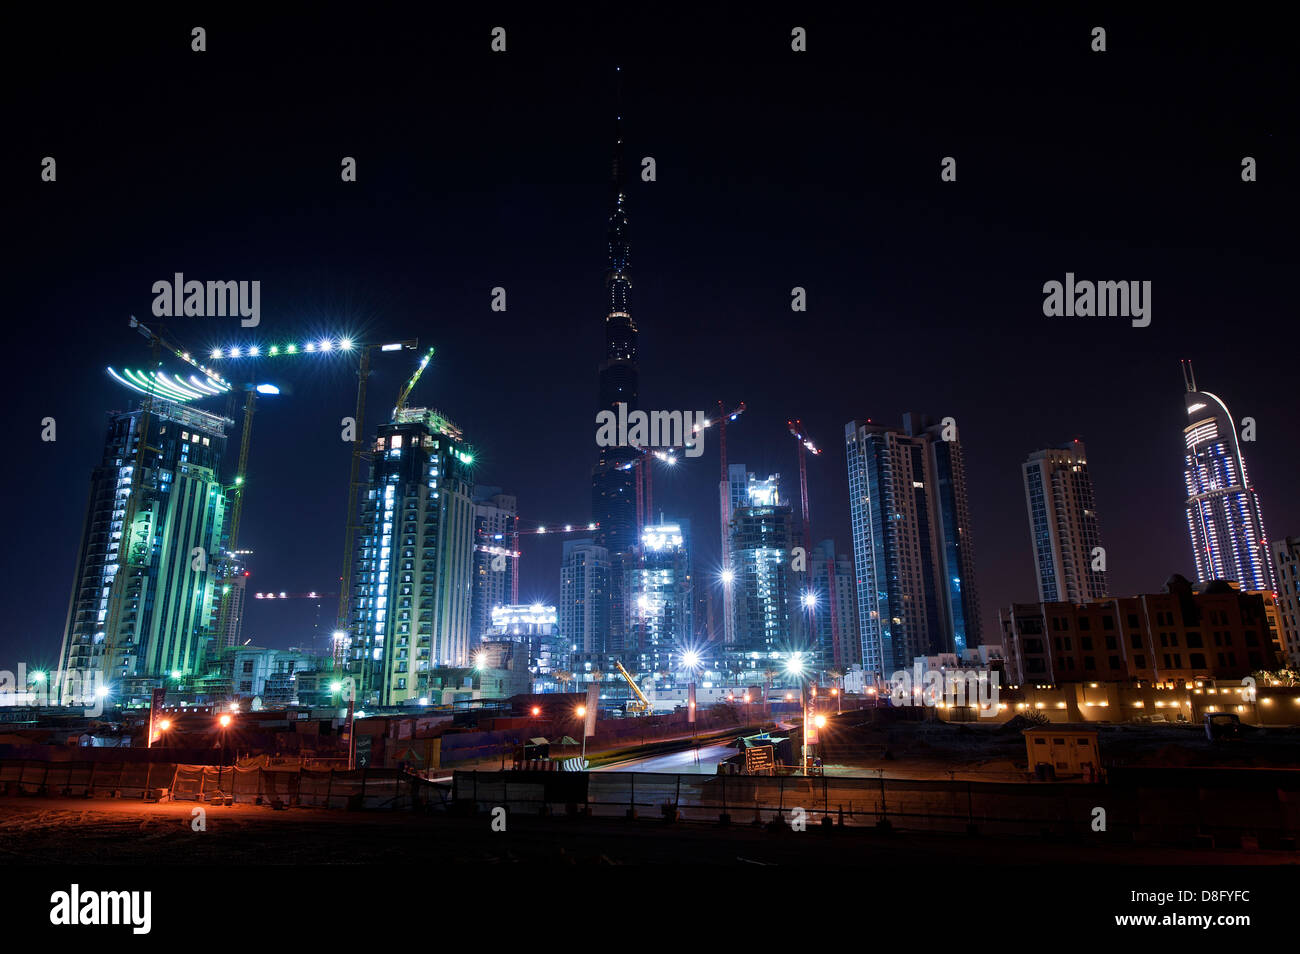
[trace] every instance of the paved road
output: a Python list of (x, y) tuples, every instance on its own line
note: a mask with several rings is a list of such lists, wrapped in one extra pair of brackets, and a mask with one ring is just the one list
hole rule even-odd
[(608, 765), (595, 770), (605, 772), (635, 772), (685, 774), (716, 774), (719, 762), (736, 753), (729, 743), (715, 743), (701, 746), (698, 752), (692, 749), (628, 760)]

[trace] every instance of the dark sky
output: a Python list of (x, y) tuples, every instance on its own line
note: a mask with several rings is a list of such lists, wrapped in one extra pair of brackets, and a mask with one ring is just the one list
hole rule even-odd
[[(614, 99), (613, 64), (622, 63), (629, 158), (655, 157), (659, 181), (631, 184), (632, 309), (641, 330), (642, 406), (680, 410), (746, 401), (749, 411), (729, 433), (730, 460), (798, 482), (794, 443), (783, 423), (800, 416), (827, 452), (809, 463), (814, 533), (850, 550), (843, 427), (853, 417), (898, 423), (906, 410), (956, 418), (967, 455), (980, 597), (990, 634), (999, 604), (1036, 597), (1019, 464), (1030, 450), (1079, 435), (1087, 442), (1116, 594), (1158, 590), (1171, 572), (1193, 573), (1183, 514), (1180, 357), (1193, 358), (1200, 385), (1258, 422), (1258, 443), (1245, 445), (1271, 537), (1300, 533), (1295, 412), (1296, 85), (1286, 31), (1258, 15), (1009, 14), (755, 14), (656, 16), (612, 20), (614, 5), (559, 21), (530, 13), (368, 12), (364, 6), (286, 15), (43, 16), (19, 33), (5, 88), (8, 233), (10, 466), (2, 469), (8, 511), (0, 665), (53, 663), (62, 635), (90, 471), (100, 456), (106, 412), (130, 402), (103, 367), (145, 365), (150, 352), (126, 318), (148, 315), (156, 279), (260, 279), (263, 323), (251, 333), (231, 319), (165, 318), (167, 331), (192, 348), (347, 332), (360, 339), (415, 335), (439, 354), (413, 397), (457, 419), (477, 448), (481, 480), (516, 492), (525, 521), (588, 520)], [(263, 368), (292, 392), (259, 405), (241, 544), (255, 549), (254, 589), (337, 589), (348, 459), (338, 420), (353, 408), (353, 372), (338, 358)], [(1153, 281), (1153, 324), (1140, 330), (1121, 319), (1043, 317), (1041, 285), (1070, 271), (1082, 278)], [(701, 569), (717, 564), (717, 442), (699, 458), (656, 478), (656, 504), (695, 521)], [(302, 644), (316, 619), (309, 604), (251, 611), (244, 633), (263, 645)], [(528, 543), (521, 597), (558, 597), (558, 541)], [(371, 428), (388, 409), (413, 361), (385, 357), (372, 381)], [(208, 28), (208, 53), (190, 52), (191, 26)], [(791, 26), (807, 27), (809, 52), (790, 52)], [(359, 182), (340, 182), (341, 157), (357, 157)], [(958, 182), (940, 182), (940, 158), (957, 157)], [(494, 25), (507, 27), (508, 53), (489, 52)], [(1258, 159), (1259, 182), (1240, 181), (1241, 157)], [(490, 288), (507, 288), (508, 312), (489, 311)], [(39, 182), (44, 155), (57, 157), (58, 182)], [(808, 313), (790, 312), (793, 285), (807, 288)], [(1108, 52), (1089, 51), (1094, 25), (1108, 28)], [(58, 420), (56, 443), (38, 440), (44, 416)]]

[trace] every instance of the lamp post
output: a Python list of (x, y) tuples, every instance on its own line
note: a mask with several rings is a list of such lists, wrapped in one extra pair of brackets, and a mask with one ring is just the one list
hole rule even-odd
[(585, 705), (579, 705), (575, 711), (578, 718), (583, 720), (582, 733), (582, 762), (584, 769), (586, 765), (585, 754), (586, 741), (585, 720), (587, 710)]
[[(224, 763), (228, 756), (228, 730), (233, 718), (228, 714), (222, 714), (217, 721), (220, 727), (222, 746), (222, 760), (219, 770), (218, 790), (224, 794), (222, 787), (224, 775)], [(232, 783), (233, 781), (233, 769), (232, 771)]]

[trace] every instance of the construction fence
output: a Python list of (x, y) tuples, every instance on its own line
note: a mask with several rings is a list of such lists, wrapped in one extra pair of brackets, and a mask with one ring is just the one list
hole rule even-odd
[[(1271, 779), (1255, 784), (1240, 777), (1231, 785), (1180, 782), (1163, 786), (1068, 783), (1031, 784), (820, 776), (743, 776), (614, 772), (599, 773), (457, 772), (453, 773), (452, 802), (462, 810), (488, 811), (500, 805), (510, 812), (655, 817), (670, 814), (676, 821), (742, 824), (789, 823), (801, 817), (809, 825), (884, 826), (904, 830), (1062, 837), (1080, 835), (1165, 843), (1207, 843), (1221, 846), (1257, 842), (1258, 847), (1293, 851), (1300, 828), (1300, 776), (1281, 785)], [(1097, 828), (1098, 808), (1104, 809), (1103, 827)]]
[(326, 808), (374, 809), (416, 809), (441, 806), (446, 787), (394, 769), (303, 769), (193, 765), (159, 762), (0, 760), (0, 791), (9, 795), (46, 795), (68, 797), (114, 797), (126, 799), (199, 801), (230, 800), (239, 803)]

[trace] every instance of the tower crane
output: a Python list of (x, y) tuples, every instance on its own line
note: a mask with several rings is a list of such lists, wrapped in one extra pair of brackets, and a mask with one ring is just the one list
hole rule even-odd
[[(349, 586), (355, 537), (357, 498), (360, 465), (366, 442), (364, 432), (367, 390), (372, 353), (377, 350), (383, 353), (417, 350), (418, 340), (414, 338), (387, 342), (359, 343), (345, 337), (272, 345), (264, 349), (257, 345), (214, 350), (211, 358), (287, 358), (303, 354), (358, 353), (358, 380), (355, 417), (355, 427), (350, 464), (345, 532), (343, 571), (334, 644), (334, 659), (336, 667), (342, 662), (342, 654), (350, 621)], [(394, 418), (422, 373), (431, 355), (430, 351), (399, 395), (399, 406), (394, 408)], [(246, 409), (246, 419), (251, 423), (251, 403)], [(244, 437), (246, 441), (249, 432), (246, 427)], [(236, 477), (242, 475), (242, 465)]]
[[(798, 456), (801, 502), (802, 542), (806, 561), (811, 555), (811, 532), (809, 499), (806, 469), (806, 458), (808, 454), (818, 455), (822, 452), (807, 435), (801, 420), (787, 420), (788, 432), (798, 440)], [(828, 578), (828, 597), (831, 604), (833, 652), (838, 655), (838, 638), (834, 588), (835, 574), (835, 556), (832, 551), (830, 562), (830, 574)], [(810, 644), (813, 637), (813, 625), (812, 608), (815, 604), (815, 596), (805, 595), (814, 602), (808, 604), (808, 611), (807, 615), (809, 628), (807, 638)]]
[(653, 469), (650, 465), (650, 458), (656, 459), (670, 466), (675, 466), (679, 459), (671, 452), (633, 445), (628, 447), (639, 456), (634, 459), (618, 466), (618, 469), (633, 471), (633, 477), (636, 490), (636, 540), (640, 541), (647, 515), (653, 515)]
[(822, 452), (806, 434), (801, 420), (787, 420), (788, 432), (798, 440), (798, 455), (801, 501), (802, 507), (802, 533), (805, 555), (811, 551), (810, 513), (806, 468), (806, 454), (820, 455)]
[(561, 535), (594, 532), (600, 524), (594, 522), (578, 525), (569, 523), (561, 525), (539, 525), (525, 529), (519, 529), (519, 518), (515, 516), (515, 528), (510, 535), (512, 540), (510, 549), (487, 542), (478, 542), (475, 547), (476, 551), (487, 553), (494, 556), (505, 556), (512, 559), (511, 602), (516, 605), (519, 600), (518, 592), (519, 580), (520, 536), (556, 534)]

